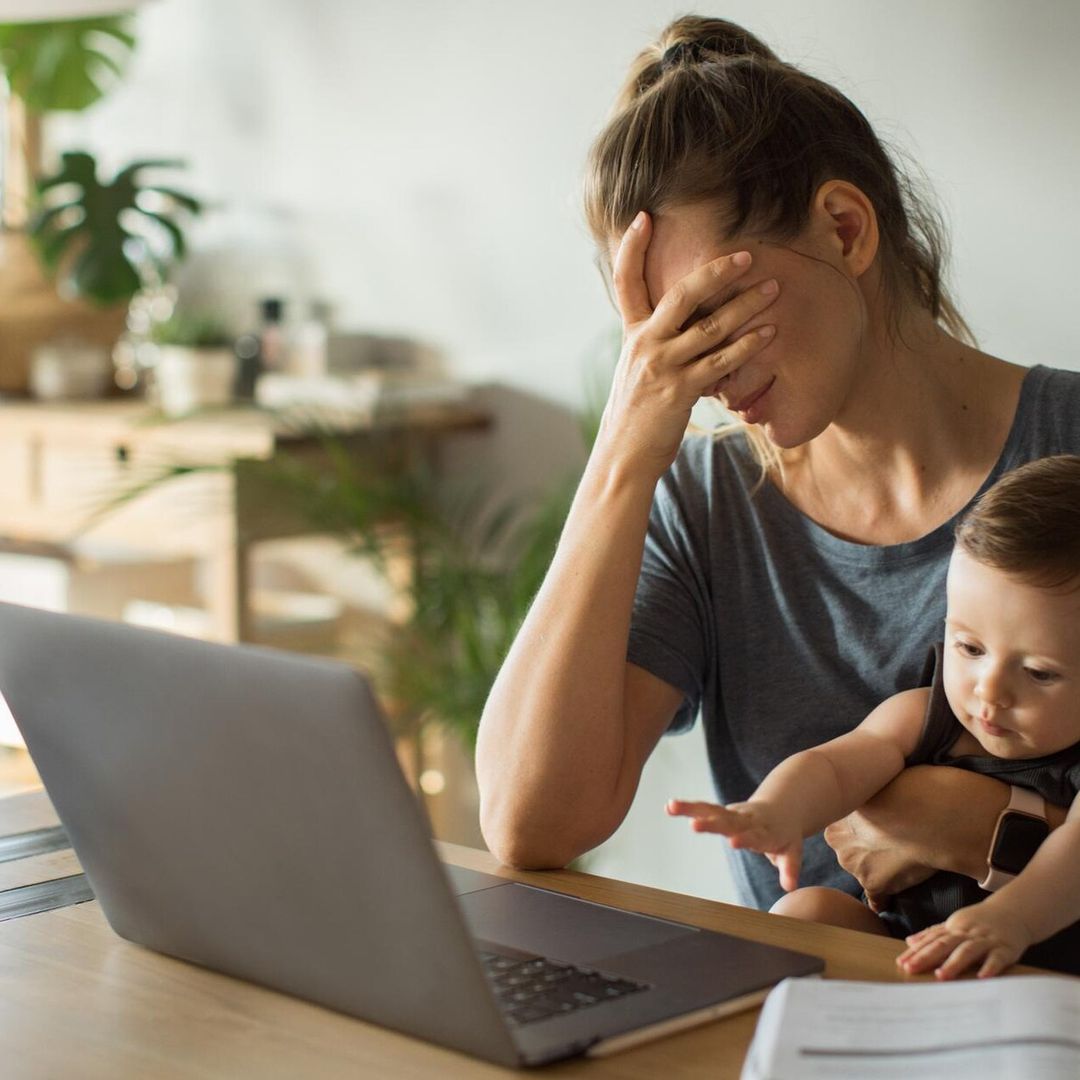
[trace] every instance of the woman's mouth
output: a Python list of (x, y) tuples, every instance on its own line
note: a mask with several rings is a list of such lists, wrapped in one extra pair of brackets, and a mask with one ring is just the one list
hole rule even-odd
[(732, 412), (738, 414), (745, 423), (752, 424), (758, 423), (764, 411), (763, 401), (775, 382), (775, 375), (756, 390), (738, 401), (728, 404), (727, 408)]

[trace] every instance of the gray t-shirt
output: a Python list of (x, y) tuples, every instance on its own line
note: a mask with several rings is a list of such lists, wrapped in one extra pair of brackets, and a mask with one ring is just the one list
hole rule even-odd
[[(799, 512), (770, 482), (759, 485), (760, 470), (742, 437), (687, 436), (676, 460), (658, 486), (653, 504), (629, 638), (628, 658), (686, 694), (670, 731), (689, 731), (700, 709), (717, 797), (724, 803), (746, 800), (771, 768), (787, 756), (853, 729), (882, 699), (917, 683), (929, 648), (941, 637), (945, 608), (945, 578), (956, 518), (918, 540), (884, 547), (842, 541)], [(1013, 467), (1055, 453), (1080, 453), (1080, 373), (1033, 367), (1025, 377), (1014, 422), (1000, 458), (981, 491)], [(736, 851), (732, 865), (743, 902), (765, 909), (781, 896), (776, 869), (757, 853)], [(858, 895), (858, 884), (842, 870), (820, 835), (807, 840), (800, 883), (831, 885)]]

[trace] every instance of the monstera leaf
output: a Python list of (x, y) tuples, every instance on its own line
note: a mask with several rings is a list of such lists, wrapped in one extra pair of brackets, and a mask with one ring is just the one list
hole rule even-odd
[(139, 182), (142, 170), (183, 167), (180, 161), (138, 161), (124, 168), (108, 183), (99, 182), (94, 157), (84, 152), (63, 153), (60, 171), (38, 181), (37, 190), (41, 204), (30, 224), (30, 233), (49, 272), (60, 277), (61, 289), (105, 306), (128, 299), (144, 285), (139, 265), (145, 260), (152, 262), (163, 276), (171, 262), (181, 259), (185, 252), (184, 234), (174, 215), (177, 209), (197, 215), (203, 207), (198, 200), (171, 187)]
[(12, 90), (34, 111), (81, 110), (96, 102), (119, 77), (135, 43), (130, 16), (121, 15), (77, 20), (0, 24), (0, 62)]

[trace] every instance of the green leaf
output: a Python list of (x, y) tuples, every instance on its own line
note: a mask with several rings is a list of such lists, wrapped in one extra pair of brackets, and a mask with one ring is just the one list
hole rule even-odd
[(408, 551), (412, 570), (406, 589), (413, 614), (382, 644), (375, 678), (380, 694), (393, 701), (402, 731), (433, 721), (456, 733), (466, 745), (474, 745), (482, 710), (492, 684), (548, 568), (577, 485), (578, 475), (569, 476), (528, 502), (496, 498), (498, 476), (478, 476), (453, 484), (425, 465), (404, 463), (395, 443), (374, 444), (361, 461), (312, 411), (296, 431), (319, 441), (327, 455), (319, 464), (292, 456), (285, 446), (271, 461), (257, 463), (271, 487), (275, 505), (304, 516), (314, 531), (335, 534), (384, 572), (394, 558)]
[(70, 213), (78, 205), (70, 203), (58, 203), (49, 207), (38, 209), (29, 222), (28, 228), (32, 236), (41, 236), (52, 231), (57, 218), (66, 213)]
[(77, 257), (71, 271), (70, 280), (79, 294), (102, 306), (106, 306), (127, 300), (138, 291), (142, 283), (137, 269), (123, 252), (122, 245), (116, 250), (91, 242)]
[(151, 184), (144, 186), (143, 190), (157, 193), (171, 200), (191, 212), (197, 214), (204, 210), (202, 201), (169, 187)]
[(47, 270), (54, 274), (65, 251), (72, 250), (72, 244), (84, 231), (84, 224), (80, 222), (64, 228), (55, 230), (47, 234), (36, 237), (35, 239)]
[(172, 252), (175, 258), (180, 259), (185, 255), (186, 249), (182, 231), (174, 222), (164, 215), (155, 212), (137, 208), (144, 218), (151, 220), (160, 226), (170, 238)]
[(130, 14), (74, 20), (0, 24), (0, 61), (11, 87), (31, 109), (41, 112), (60, 110), (82, 110), (98, 101), (121, 74), (135, 44)]
[(43, 193), (53, 187), (64, 184), (75, 184), (87, 189), (97, 187), (96, 166), (95, 159), (86, 151), (68, 151), (61, 155), (61, 166), (58, 172), (48, 177), (39, 178), (36, 183), (38, 192)]
[[(86, 298), (101, 305), (127, 300), (142, 287), (142, 278), (124, 243), (133, 238), (143, 241), (146, 250), (139, 264), (157, 263), (150, 242), (154, 233), (164, 232), (169, 238), (169, 257), (160, 261), (160, 272), (168, 271), (168, 262), (182, 259), (186, 252), (184, 231), (172, 212), (148, 210), (139, 205), (140, 197), (149, 189), (138, 184), (139, 171), (145, 168), (164, 168), (177, 163), (168, 161), (139, 161), (126, 166), (107, 184), (98, 179), (95, 158), (82, 150), (63, 154), (60, 169), (53, 175), (40, 178), (37, 183), (39, 202), (29, 229), (48, 270), (55, 270), (68, 260), (71, 264), (66, 279), (68, 284)], [(189, 211), (201, 205), (195, 198), (171, 190), (178, 208)], [(82, 220), (70, 223), (79, 227), (57, 228), (65, 213), (78, 212)], [(61, 198), (56, 189), (70, 186), (76, 193), (72, 198)]]
[(139, 172), (146, 169), (169, 169), (186, 168), (186, 163), (181, 159), (145, 159), (131, 163), (115, 175), (114, 184), (135, 183)]

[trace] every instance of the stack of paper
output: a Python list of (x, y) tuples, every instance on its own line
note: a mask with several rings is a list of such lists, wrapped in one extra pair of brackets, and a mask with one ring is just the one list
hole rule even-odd
[(800, 1080), (857, 1078), (861, 1080), (990, 1080), (1013, 1077), (1029, 1080), (1075, 1080), (1080, 1074), (1080, 979), (1058, 976), (1015, 976), (934, 984), (929, 982), (895, 984), (814, 979), (786, 979), (766, 999), (742, 1074), (742, 1080)]

